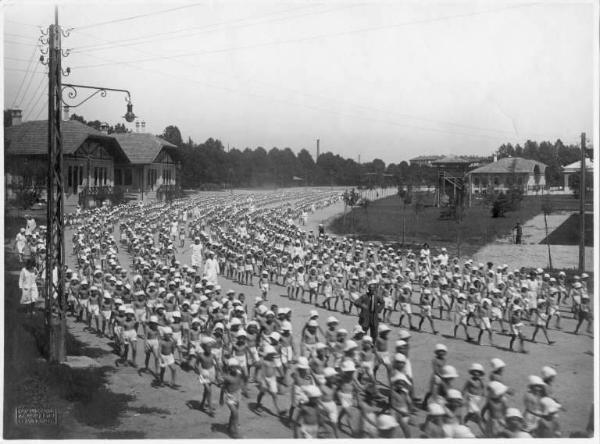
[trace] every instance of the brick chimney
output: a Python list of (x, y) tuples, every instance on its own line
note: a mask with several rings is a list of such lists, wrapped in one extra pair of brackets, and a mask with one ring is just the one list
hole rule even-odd
[(12, 109), (10, 110), (11, 124), (12, 126), (16, 126), (21, 124), (22, 122), (22, 110), (18, 109)]
[(144, 133), (145, 133), (146, 122), (144, 121), (142, 121), (141, 124), (141, 132)]
[(106, 123), (102, 123), (100, 126), (100, 132), (106, 135), (108, 135), (108, 133), (109, 125)]
[(69, 121), (70, 117), (70, 107), (66, 105), (63, 107), (62, 120), (65, 121)]

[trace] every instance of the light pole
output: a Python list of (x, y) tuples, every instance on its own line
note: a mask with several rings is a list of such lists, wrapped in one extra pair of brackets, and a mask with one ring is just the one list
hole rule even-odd
[[(73, 84), (62, 84), (62, 75), (69, 76), (70, 69), (63, 71), (61, 65), (62, 57), (69, 56), (69, 51), (63, 52), (61, 48), (61, 36), (69, 37), (69, 30), (63, 30), (58, 24), (58, 7), (55, 6), (54, 24), (50, 25), (46, 33), (43, 29), (40, 39), (41, 45), (48, 45), (48, 49), (41, 48), (40, 62), (49, 66), (48, 78), (49, 82), (48, 95), (48, 155), (47, 202), (47, 225), (46, 242), (47, 248), (45, 266), (45, 310), (46, 328), (49, 339), (49, 362), (64, 363), (66, 359), (65, 337), (66, 333), (66, 296), (64, 292), (65, 264), (64, 231), (64, 204), (63, 159), (61, 116), (62, 106), (77, 107), (99, 92), (102, 97), (106, 97), (106, 91), (118, 91), (127, 93), (127, 112), (124, 117), (129, 123), (135, 119), (129, 91)], [(81, 102), (73, 105), (63, 101), (62, 92), (69, 88), (68, 97), (72, 99), (76, 97), (78, 88), (91, 89), (96, 91)], [(48, 55), (47, 62), (43, 55)]]

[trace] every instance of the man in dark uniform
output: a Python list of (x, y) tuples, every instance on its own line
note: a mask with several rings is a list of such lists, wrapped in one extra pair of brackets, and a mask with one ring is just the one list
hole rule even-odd
[(325, 233), (325, 229), (323, 225), (324, 224), (319, 224), (318, 228), (318, 232), (319, 236), (324, 235)]
[(384, 309), (384, 301), (382, 296), (377, 293), (377, 281), (369, 281), (367, 289), (367, 293), (362, 295), (357, 299), (356, 304), (360, 309), (359, 318), (359, 323), (365, 332), (366, 333), (370, 328), (370, 333), (374, 341), (377, 337), (378, 333), (379, 313)]
[(521, 244), (522, 242), (522, 227), (519, 221), (518, 220), (516, 224), (513, 228), (516, 234), (515, 239), (515, 243), (517, 244)]

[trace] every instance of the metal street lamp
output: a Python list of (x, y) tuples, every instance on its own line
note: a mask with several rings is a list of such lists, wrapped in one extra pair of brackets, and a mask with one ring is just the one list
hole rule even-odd
[[(129, 91), (125, 90), (72, 84), (62, 84), (62, 76), (70, 75), (71, 69), (62, 70), (62, 57), (69, 56), (69, 50), (63, 51), (61, 47), (61, 36), (68, 37), (70, 30), (63, 30), (58, 24), (58, 7), (55, 5), (55, 17), (54, 24), (50, 25), (47, 32), (43, 29), (40, 39), (42, 45), (48, 44), (48, 49), (40, 48), (41, 52), (48, 55), (47, 62), (43, 55), (39, 61), (48, 66), (48, 159), (47, 206), (47, 228), (46, 239), (47, 247), (45, 273), (46, 277), (45, 290), (46, 326), (49, 338), (49, 362), (64, 362), (66, 357), (66, 313), (67, 305), (64, 288), (65, 257), (64, 234), (64, 209), (63, 158), (61, 114), (62, 105), (69, 107), (78, 107), (97, 94), (105, 97), (108, 91), (126, 92), (127, 110), (125, 118), (129, 123), (135, 119)], [(70, 104), (63, 100), (63, 93), (66, 89), (68, 98), (73, 100), (78, 94), (78, 89), (90, 89), (95, 91), (79, 103)]]
[[(106, 97), (107, 91), (122, 92), (126, 94), (127, 109), (126, 113), (123, 117), (129, 123), (133, 122), (137, 116), (133, 113), (133, 105), (131, 101), (131, 95), (128, 90), (93, 86), (62, 83), (61, 95), (62, 97), (62, 103), (70, 108), (74, 108), (80, 106), (99, 93), (101, 97)], [(75, 104), (67, 103), (64, 99), (64, 93), (66, 92), (69, 99), (75, 99), (78, 95), (78, 89), (89, 89), (95, 91), (81, 101)]]

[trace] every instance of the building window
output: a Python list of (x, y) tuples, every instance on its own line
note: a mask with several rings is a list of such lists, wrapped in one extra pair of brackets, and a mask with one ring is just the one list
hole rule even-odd
[(115, 186), (119, 186), (122, 185), (121, 169), (116, 168), (114, 171), (114, 182)]
[(473, 179), (473, 183), (475, 186), (479, 186), (479, 179), (476, 175)]
[(157, 179), (157, 170), (155, 169), (149, 169), (148, 171), (147, 178), (147, 182), (148, 186), (152, 188), (156, 185)]
[(79, 185), (82, 186), (83, 184), (83, 166), (80, 166), (78, 167), (79, 171)]
[(72, 176), (73, 172), (72, 170), (73, 170), (72, 166), (68, 166), (67, 181), (68, 187), (71, 188), (73, 184)]
[(125, 169), (124, 168), (124, 173), (123, 184), (127, 186), (128, 185), (132, 185), (133, 181), (133, 177), (132, 170), (129, 168)]
[(523, 185), (523, 178), (524, 177), (520, 176), (517, 179), (518, 186), (519, 184), (520, 186)]
[(495, 186), (498, 186), (500, 182), (499, 177), (497, 176), (495, 176), (493, 182)]

